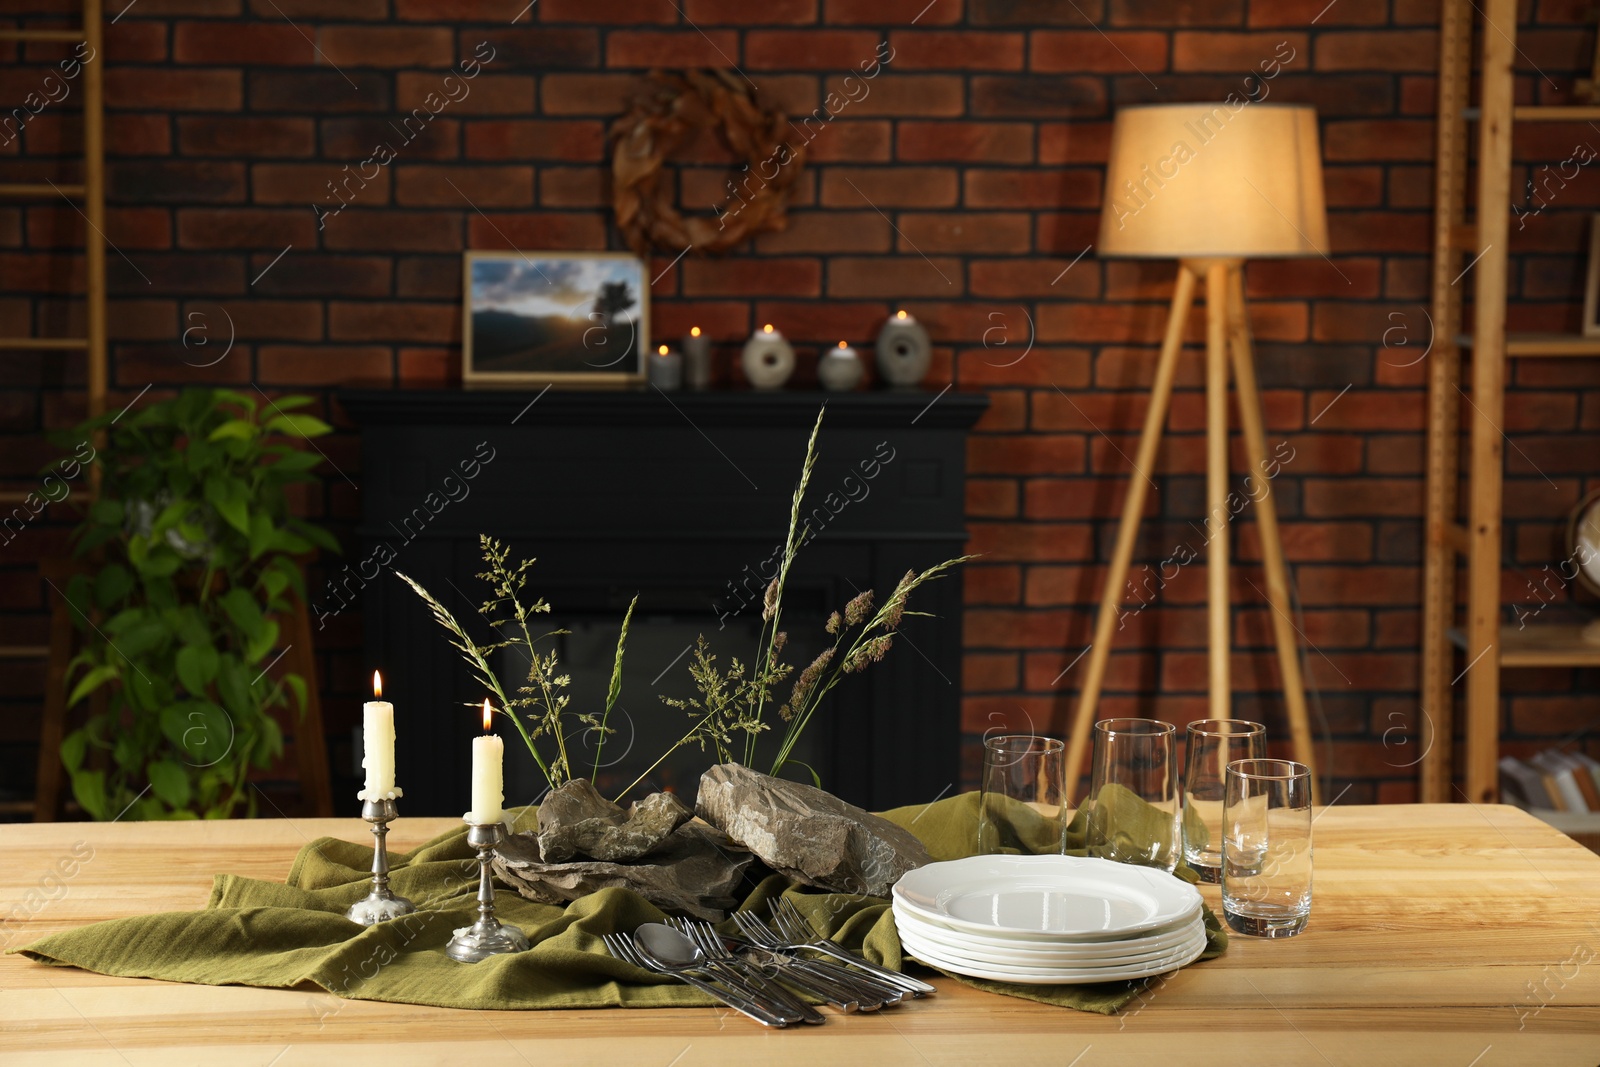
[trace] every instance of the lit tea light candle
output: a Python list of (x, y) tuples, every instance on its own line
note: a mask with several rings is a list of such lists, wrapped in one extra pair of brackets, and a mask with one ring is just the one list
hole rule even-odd
[(671, 352), (666, 344), (662, 344), (649, 360), (648, 373), (650, 384), (663, 391), (674, 391), (680, 389), (683, 383), (683, 359), (681, 355)]
[(766, 324), (759, 330), (754, 332), (745, 345), (742, 356), (742, 365), (747, 379), (756, 389), (775, 389), (781, 387), (794, 371), (795, 357), (792, 346), (772, 324)]
[(373, 801), (396, 798), (404, 794), (395, 785), (394, 741), (395, 736), (393, 703), (382, 700), (381, 672), (375, 670), (373, 677), (374, 700), (363, 703), (363, 766), (366, 772), (364, 789), (358, 795), (358, 800)]
[(876, 350), (876, 361), (880, 377), (893, 387), (908, 388), (917, 386), (927, 374), (931, 363), (931, 343), (926, 328), (906, 311), (902, 309), (884, 323), (878, 336)]
[(472, 739), (471, 809), (463, 817), (465, 822), (476, 825), (485, 825), (502, 822), (503, 816), (503, 764), (504, 744), (500, 736), (488, 732), (491, 724), (492, 710), (489, 701), (484, 699), (482, 721), (485, 735)]
[(842, 339), (835, 348), (824, 352), (818, 363), (818, 377), (824, 388), (833, 391), (848, 391), (856, 387), (863, 375), (863, 366), (857, 352)]

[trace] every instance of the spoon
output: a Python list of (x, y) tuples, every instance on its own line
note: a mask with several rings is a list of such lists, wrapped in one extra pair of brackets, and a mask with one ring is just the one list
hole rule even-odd
[(779, 1016), (792, 1021), (802, 1021), (812, 1025), (825, 1023), (825, 1018), (813, 1008), (787, 995), (776, 996), (770, 988), (757, 987), (747, 973), (711, 958), (686, 936), (664, 924), (650, 923), (636, 929), (634, 937), (648, 952), (670, 966), (703, 969), (717, 976), (719, 980), (742, 991)]

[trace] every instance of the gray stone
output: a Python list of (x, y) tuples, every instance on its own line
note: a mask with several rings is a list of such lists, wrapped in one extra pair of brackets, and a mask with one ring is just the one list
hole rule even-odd
[(560, 905), (604, 888), (625, 888), (637, 892), (664, 911), (719, 922), (739, 901), (738, 890), (753, 857), (714, 828), (697, 821), (678, 827), (646, 860), (627, 864), (593, 861), (548, 864), (541, 859), (541, 844), (533, 833), (515, 834), (495, 849), (494, 870), (498, 877), (530, 901)]
[(601, 796), (588, 779), (577, 779), (568, 781), (548, 795), (539, 807), (537, 837), (543, 862), (550, 864), (564, 863), (579, 856), (610, 862), (625, 862), (644, 857), (662, 845), (673, 832), (693, 817), (693, 812), (674, 795), (659, 792), (633, 804), (627, 811)]
[(734, 763), (712, 767), (700, 779), (696, 813), (763, 860), (767, 865), (795, 881), (829, 891), (885, 896), (902, 874), (932, 861), (925, 848), (913, 835), (890, 822), (813, 787), (764, 775)]

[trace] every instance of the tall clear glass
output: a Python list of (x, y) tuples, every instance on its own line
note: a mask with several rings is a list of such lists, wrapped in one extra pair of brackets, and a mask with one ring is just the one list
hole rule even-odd
[(1171, 724), (1150, 719), (1120, 718), (1095, 722), (1087, 842), (1091, 856), (1175, 871), (1181, 851), (1176, 740), (1176, 728)]
[(1004, 735), (985, 739), (977, 849), (980, 854), (1061, 854), (1065, 848), (1064, 770), (1066, 745), (1057, 739), (1032, 735)]
[(1248, 759), (1231, 762), (1226, 769), (1223, 820), (1223, 871), (1222, 894), (1225, 918), (1230, 928), (1242, 934), (1272, 938), (1294, 936), (1305, 927), (1312, 904), (1312, 819), (1310, 770), (1306, 765), (1288, 760)]
[(1185, 861), (1205, 883), (1221, 882), (1222, 852), (1222, 833), (1225, 769), (1233, 760), (1266, 758), (1266, 730), (1264, 724), (1234, 719), (1208, 719), (1190, 723), (1187, 728), (1182, 803), (1182, 825)]

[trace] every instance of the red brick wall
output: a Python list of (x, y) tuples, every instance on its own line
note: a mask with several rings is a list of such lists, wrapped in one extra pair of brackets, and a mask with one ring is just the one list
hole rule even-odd
[[(981, 562), (969, 568), (965, 722), (970, 741), (996, 727), (1064, 730), (1140, 421), (1173, 267), (1099, 260), (1093, 252), (1110, 115), (1116, 103), (1222, 98), (1285, 46), (1295, 56), (1266, 87), (1271, 101), (1315, 103), (1322, 115), (1333, 260), (1256, 264), (1248, 274), (1270, 443), (1294, 450), (1274, 487), (1300, 600), (1310, 676), (1334, 743), (1329, 767), (1349, 800), (1408, 799), (1416, 750), (1419, 566), (1437, 4), (1419, 0), (1077, 0), (541, 0), (518, 16), (519, 0), (137, 0), (106, 32), (114, 402), (196, 381), (324, 391), (351, 380), (452, 384), (459, 374), (460, 253), (467, 248), (582, 249), (621, 246), (609, 221), (604, 131), (637, 72), (651, 64), (736, 66), (794, 116), (810, 112), (887, 38), (893, 60), (815, 139), (788, 230), (721, 260), (656, 258), (653, 317), (664, 337), (697, 322), (721, 342), (719, 378), (732, 382), (734, 341), (767, 320), (807, 347), (869, 338), (897, 305), (927, 321), (939, 349), (931, 384), (990, 391), (994, 403), (971, 446), (970, 524)], [(1553, 557), (1555, 524), (1594, 470), (1600, 372), (1591, 361), (1518, 363), (1507, 414), (1511, 527), (1507, 597), (1534, 604), (1525, 582)], [(1204, 713), (1204, 567), (1191, 564), (1128, 623), (1111, 664), (1105, 711), (1186, 720)], [(71, 282), (81, 223), (70, 207), (0, 205), (0, 329), (65, 333), (82, 309), (42, 294)], [(1586, 169), (1515, 235), (1513, 323), (1523, 328), (1576, 329), (1587, 221), (1600, 187)], [(50, 453), (39, 433), (81, 417), (82, 363), (57, 354), (0, 354), (0, 479), (25, 487)], [(1154, 562), (1199, 539), (1203, 414), (1199, 360), (1186, 355), (1140, 557)], [(1238, 709), (1267, 719), (1282, 737), (1253, 523), (1234, 530)], [(1522, 38), (1524, 99), (1558, 99), (1591, 52), (1583, 3), (1541, 0)], [(334, 217), (312, 210), (398, 123), (486, 40), (495, 53), (480, 75)], [(0, 550), (0, 639), (42, 638), (41, 595), (29, 561), (61, 548), (65, 508)], [(71, 181), (76, 96), (48, 107), (0, 151), (5, 174)], [(1583, 727), (1591, 710), (1568, 672), (1526, 675), (1508, 713), (1519, 735), (1560, 735)], [(358, 620), (345, 615), (321, 647), (331, 733), (346, 734), (361, 690)], [(8, 782), (23, 787), (40, 681), (35, 666), (0, 662)], [(0, 103), (18, 107), (62, 51), (33, 46), (0, 73)], [(1583, 126), (1529, 129), (1519, 140), (1525, 159), (1558, 162), (1600, 134)], [(700, 149), (681, 175), (686, 202), (708, 208), (724, 175), (716, 152)], [(307, 508), (347, 533), (358, 506), (352, 486), (332, 475)], [(324, 447), (358, 481), (355, 438), (346, 431)], [(209, 368), (229, 330), (237, 334), (230, 354)]]

